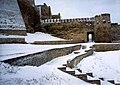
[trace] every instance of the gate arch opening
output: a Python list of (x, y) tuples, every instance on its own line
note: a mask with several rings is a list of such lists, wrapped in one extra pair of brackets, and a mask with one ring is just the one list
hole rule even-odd
[(87, 42), (93, 42), (94, 40), (94, 32), (87, 32)]

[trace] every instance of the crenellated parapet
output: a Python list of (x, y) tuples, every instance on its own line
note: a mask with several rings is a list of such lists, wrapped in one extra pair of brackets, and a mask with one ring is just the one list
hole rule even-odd
[(94, 22), (95, 20), (95, 18), (93, 17), (89, 18), (79, 18), (67, 19), (49, 19), (41, 20), (41, 23), (45, 24), (52, 23), (63, 23), (76, 22)]

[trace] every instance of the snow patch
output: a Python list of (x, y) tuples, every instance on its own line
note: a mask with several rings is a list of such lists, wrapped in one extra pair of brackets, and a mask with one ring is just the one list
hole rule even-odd
[(49, 34), (44, 33), (40, 32), (35, 32), (37, 33), (27, 33), (27, 37), (26, 35), (25, 40), (27, 43), (33, 43), (35, 41), (60, 41), (65, 39), (62, 39), (52, 36)]

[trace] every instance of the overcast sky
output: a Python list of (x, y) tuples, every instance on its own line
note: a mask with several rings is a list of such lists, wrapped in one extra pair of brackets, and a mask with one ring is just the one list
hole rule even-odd
[(51, 6), (52, 14), (54, 14), (61, 13), (61, 17), (64, 18), (77, 18), (88, 17), (92, 17), (98, 14), (105, 13), (109, 13), (111, 14), (111, 18), (112, 22), (115, 22), (120, 23), (120, 0), (35, 0), (35, 4), (37, 5), (40, 4), (38, 5), (45, 3), (50, 6)]

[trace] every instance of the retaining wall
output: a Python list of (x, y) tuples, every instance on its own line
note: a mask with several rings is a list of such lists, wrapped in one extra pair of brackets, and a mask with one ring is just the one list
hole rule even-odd
[(25, 40), (25, 38), (0, 38), (0, 44), (13, 43), (26, 43)]
[(76, 46), (67, 47), (63, 48), (58, 48), (45, 51), (32, 54), (31, 54), (24, 56), (23, 56), (16, 58), (5, 60), (2, 62), (8, 63), (12, 65), (22, 66), (27, 65), (35, 66), (39, 66), (51, 60), (60, 56), (66, 55), (73, 52), (73, 51), (78, 50), (79, 50), (81, 46), (80, 45), (76, 45)]
[(117, 44), (113, 43), (108, 43), (110, 44), (96, 44), (92, 46), (94, 47), (96, 52), (100, 52), (109, 51), (120, 50), (120, 43), (115, 43)]
[[(26, 35), (26, 30), (12, 30), (6, 29), (8, 30), (4, 29), (0, 29), (0, 34), (13, 35), (19, 35), (26, 36), (27, 34)], [(15, 29), (19, 29), (21, 28), (17, 28)]]
[(33, 44), (46, 45), (50, 45), (63, 44), (70, 44), (81, 43), (85, 42), (82, 40), (71, 40), (67, 41), (35, 41)]

